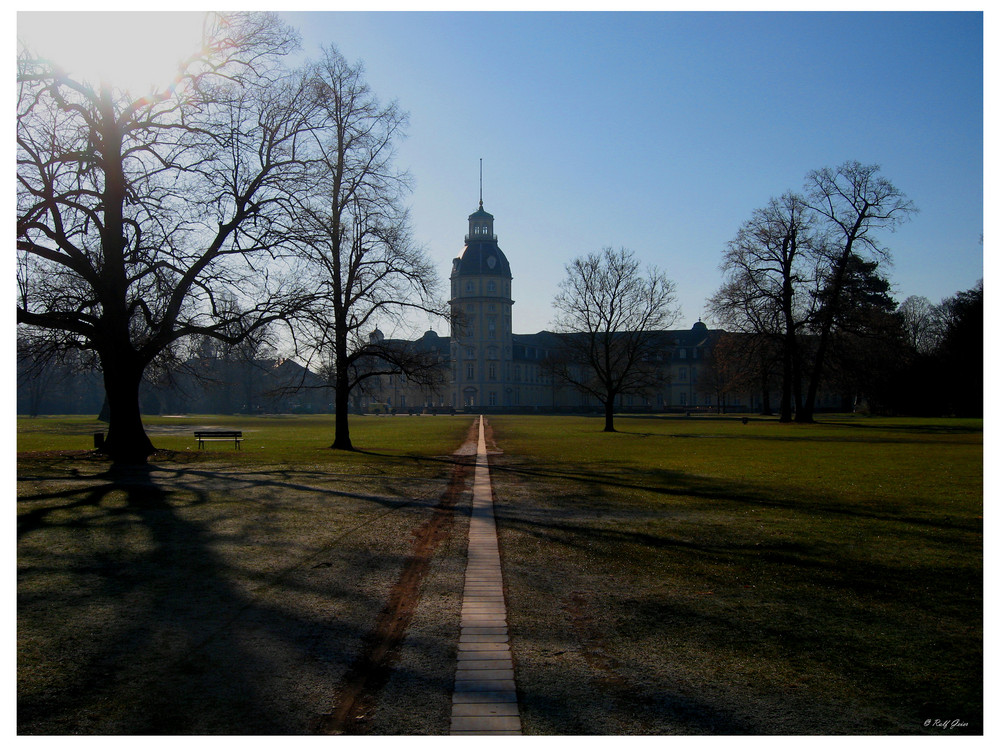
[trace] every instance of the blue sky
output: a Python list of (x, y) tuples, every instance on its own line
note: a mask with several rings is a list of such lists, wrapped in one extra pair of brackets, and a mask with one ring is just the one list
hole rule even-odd
[(281, 14), (302, 33), (306, 52), (315, 57), (322, 45), (335, 44), (350, 61), (363, 60), (372, 89), (384, 100), (395, 99), (411, 116), (409, 136), (400, 146), (399, 161), (416, 179), (410, 203), (416, 239), (427, 247), (445, 279), (463, 244), (467, 216), (478, 207), (479, 158), (484, 160), (484, 205), (495, 217), (496, 232), (514, 272), (514, 332), (534, 332), (551, 325), (551, 302), (568, 261), (606, 246), (627, 247), (674, 279), (683, 313), (677, 327), (693, 324), (722, 280), (718, 267), (725, 245), (754, 210), (788, 189), (800, 189), (807, 171), (852, 160), (875, 164), (921, 208), (912, 221), (883, 238), (896, 260), (889, 271), (898, 301), (914, 293), (936, 301), (972, 286), (983, 274), (983, 30), (982, 13), (415, 12), (309, 12)]
[[(802, 186), (807, 171), (853, 160), (876, 164), (921, 210), (910, 222), (883, 238), (896, 260), (888, 270), (897, 300), (920, 294), (934, 302), (970, 287), (983, 275), (983, 15), (979, 12), (334, 12), (285, 12), (281, 15), (302, 33), (305, 53), (316, 58), (324, 45), (335, 44), (350, 61), (363, 61), (371, 87), (384, 100), (396, 99), (410, 115), (409, 137), (399, 147), (399, 164), (413, 174), (415, 187), (410, 199), (414, 237), (430, 252), (444, 282), (463, 244), (467, 215), (478, 208), (480, 157), (484, 164), (484, 202), (514, 273), (514, 332), (534, 332), (551, 326), (553, 297), (571, 259), (607, 246), (627, 248), (674, 279), (682, 312), (677, 327), (688, 327), (705, 313), (705, 302), (721, 284), (720, 259), (742, 222), (772, 197)], [(42, 32), (61, 53), (90, 34), (78, 32), (86, 18), (63, 16), (61, 33), (47, 17)], [(160, 38), (180, 40), (185, 31), (157, 15), (155, 32), (128, 35), (107, 47), (127, 57), (122, 44), (132, 37), (148, 45)], [(101, 45), (83, 44), (81, 54), (90, 58)], [(152, 60), (148, 46), (131, 59)], [(29, 31), (29, 18), (21, 17), (18, 32)]]

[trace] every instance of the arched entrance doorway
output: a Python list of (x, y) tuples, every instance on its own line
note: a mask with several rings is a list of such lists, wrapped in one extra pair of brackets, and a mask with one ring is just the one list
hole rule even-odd
[(463, 390), (463, 407), (466, 409), (474, 408), (476, 405), (477, 389), (469, 387)]

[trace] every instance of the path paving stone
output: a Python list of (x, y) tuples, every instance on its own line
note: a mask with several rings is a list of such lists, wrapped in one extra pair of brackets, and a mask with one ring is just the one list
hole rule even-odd
[(458, 661), (453, 696), (450, 734), (458, 736), (487, 735), (522, 735), (508, 634), (502, 576), (485, 440), (484, 420), (480, 416), (477, 458), (473, 488), (473, 502), (469, 533), (468, 557), (461, 615), (461, 630), (458, 648)]
[(453, 708), (455, 704), (470, 704), (517, 703), (517, 696), (515, 691), (491, 691), (487, 692), (481, 691), (467, 691), (463, 692), (454, 692), (452, 700)]
[(477, 681), (484, 682), (490, 680), (512, 679), (513, 674), (512, 669), (500, 669), (498, 670), (458, 670), (456, 674), (456, 682), (461, 681)]
[(452, 731), (509, 731), (520, 730), (520, 721), (518, 716), (452, 716)]
[(502, 660), (474, 660), (467, 662), (468, 666), (460, 667), (456, 670), (456, 680), (460, 678), (466, 679), (476, 676), (481, 676), (485, 678), (491, 677), (490, 672), (506, 672), (508, 676), (512, 676), (513, 670), (509, 663)]
[(466, 661), (481, 661), (484, 659), (499, 659), (503, 661), (510, 661), (510, 651), (458, 651), (458, 659), (459, 663)]
[(516, 703), (471, 703), (467, 704), (453, 704), (453, 716), (518, 716), (518, 707)]

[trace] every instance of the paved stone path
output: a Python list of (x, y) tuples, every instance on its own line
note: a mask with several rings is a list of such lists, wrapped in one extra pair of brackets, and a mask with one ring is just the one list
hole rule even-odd
[(452, 703), (451, 735), (521, 735), (521, 729), (512, 662), (509, 646), (502, 578), (485, 439), (484, 421), (480, 416), (478, 445), (469, 536), (468, 560), (461, 617), (461, 634), (458, 649), (458, 665)]

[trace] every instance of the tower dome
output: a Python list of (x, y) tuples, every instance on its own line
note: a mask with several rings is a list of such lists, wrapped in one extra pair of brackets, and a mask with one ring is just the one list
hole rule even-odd
[(485, 210), (480, 200), (479, 209), (469, 216), (469, 232), (465, 237), (465, 247), (458, 257), (454, 260), (452, 276), (471, 276), (494, 275), (509, 279), (512, 277), (509, 262), (500, 248), (493, 230), (494, 216)]

